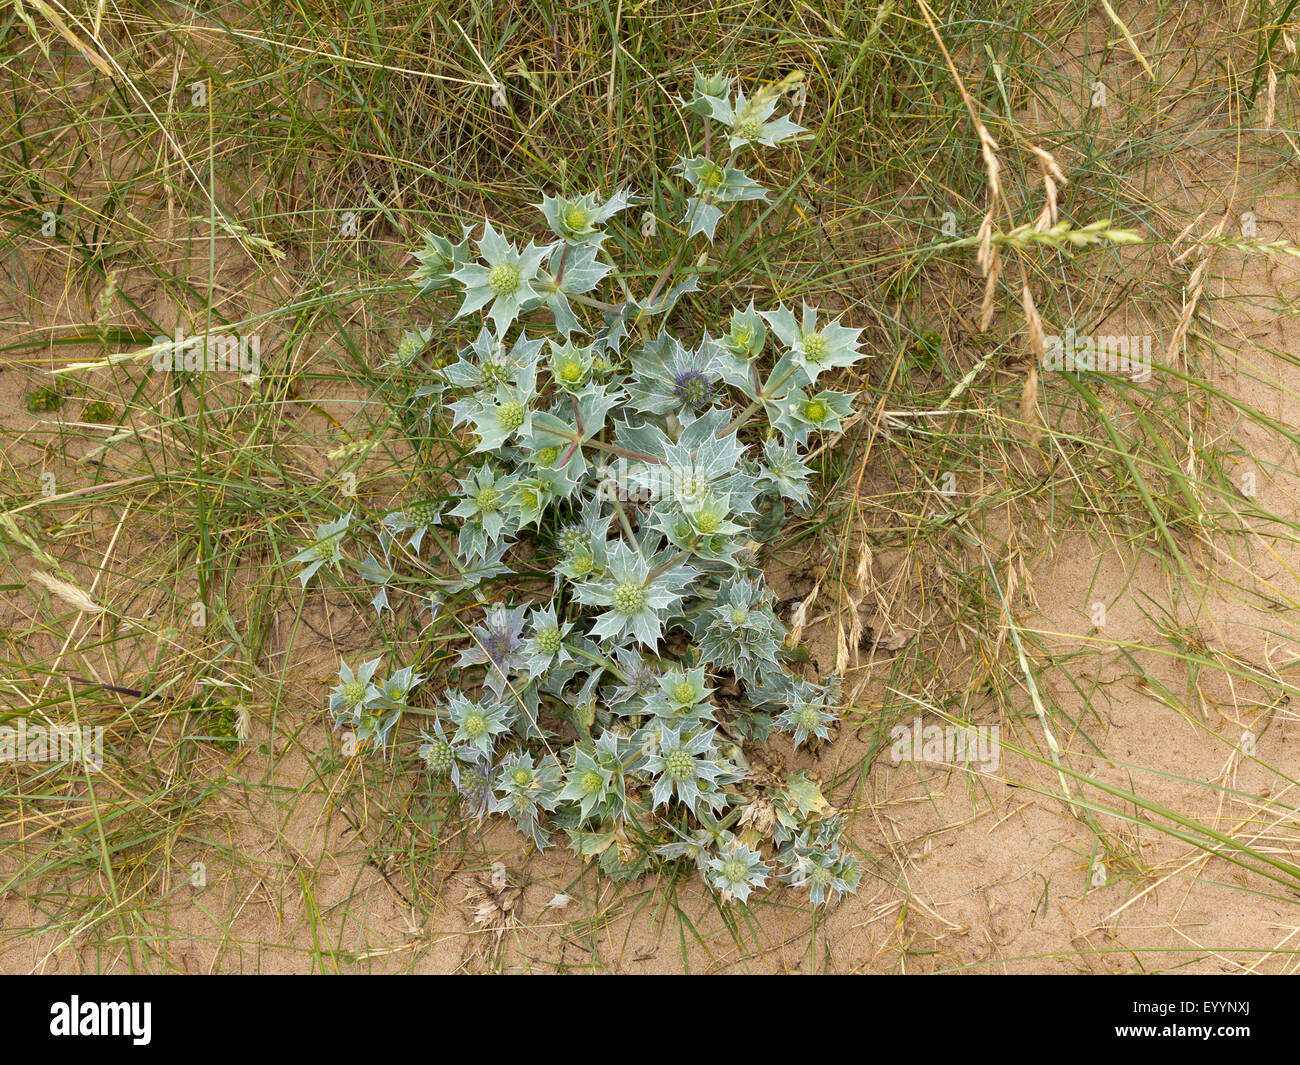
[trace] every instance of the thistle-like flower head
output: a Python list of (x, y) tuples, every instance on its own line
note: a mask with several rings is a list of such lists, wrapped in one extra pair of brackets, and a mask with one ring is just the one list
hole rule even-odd
[(575, 596), (582, 603), (609, 608), (597, 617), (590, 632), (592, 636), (616, 641), (629, 634), (641, 643), (653, 648), (661, 637), (666, 616), (683, 598), (683, 591), (697, 575), (697, 571), (673, 555), (646, 557), (622, 543), (613, 543), (607, 550), (607, 574), (597, 580), (579, 582), (575, 586)]
[(505, 708), (497, 702), (474, 701), (456, 692), (449, 692), (446, 711), (457, 727), (452, 739), (453, 744), (461, 744), (471, 749), (484, 759), (490, 759), (495, 737), (509, 730), (509, 726), (505, 718)]
[(379, 686), (372, 681), (380, 663), (380, 659), (376, 658), (362, 664), (355, 673), (344, 661), (340, 660), (339, 676), (340, 682), (332, 691), (329, 702), (329, 709), (338, 716), (339, 721), (355, 717), (365, 709), (378, 704), (382, 700), (383, 694)]
[(479, 822), (487, 815), (498, 812), (499, 806), (493, 788), (493, 773), (492, 764), (489, 757), (466, 763), (459, 776), (458, 793), (472, 816)]
[(492, 392), (481, 392), (450, 405), (457, 417), (457, 421), (470, 421), (480, 440), (474, 452), (498, 451), (513, 440), (528, 437), (532, 432), (532, 420), (536, 398), (535, 383), (535, 367), (524, 367), (512, 383), (500, 385)]
[(291, 559), (292, 562), (306, 563), (306, 568), (297, 575), (304, 588), (312, 576), (325, 564), (337, 569), (342, 558), (341, 547), (352, 518), (352, 513), (348, 512), (334, 522), (318, 524), (315, 529), (315, 540)]
[(385, 515), (382, 521), (384, 529), (395, 536), (407, 532), (412, 533), (408, 542), (413, 551), (418, 553), (424, 537), (430, 528), (440, 521), (446, 505), (444, 500), (424, 499)]
[(396, 350), (390, 360), (393, 365), (404, 368), (411, 366), (414, 361), (425, 349), (432, 338), (434, 328), (430, 326), (423, 330), (404, 330)]
[(811, 432), (841, 432), (844, 419), (851, 414), (853, 397), (845, 393), (825, 391), (809, 397), (802, 389), (797, 388), (790, 391), (780, 402), (781, 412), (774, 425), (786, 438), (803, 445)]
[(590, 347), (578, 347), (567, 341), (563, 344), (557, 344), (552, 340), (548, 367), (553, 381), (562, 391), (576, 393), (585, 388), (591, 376), (594, 350)]
[(847, 328), (833, 321), (818, 329), (817, 324), (818, 310), (805, 302), (801, 320), (796, 320), (793, 312), (782, 304), (774, 312), (760, 312), (780, 341), (790, 350), (774, 369), (772, 375), (773, 383), (784, 377), (796, 384), (813, 384), (821, 374), (834, 368), (851, 366), (865, 356), (858, 349), (858, 340), (863, 330)]
[(483, 543), (496, 543), (502, 535), (507, 523), (507, 505), (514, 491), (515, 476), (504, 474), (490, 462), (473, 471), (470, 476), (459, 482), (460, 500), (450, 513), (466, 522), (462, 527), (462, 541), (466, 526), (472, 526), (481, 531)]
[(626, 714), (641, 713), (648, 699), (656, 693), (663, 669), (656, 660), (649, 658), (632, 648), (616, 648), (614, 656), (618, 664), (620, 678), (623, 683), (610, 689), (605, 702), (612, 708), (619, 707), (618, 712)]
[(723, 893), (724, 899), (734, 898), (742, 902), (746, 902), (752, 889), (763, 887), (772, 868), (762, 861), (761, 855), (732, 837), (718, 856), (711, 858), (708, 863), (711, 883)]
[(700, 650), (701, 660), (715, 668), (730, 670), (748, 685), (758, 685), (761, 677), (771, 673), (783, 674), (779, 661), (779, 647), (786, 630), (771, 609), (772, 596), (758, 580), (735, 579), (725, 582), (719, 590), (714, 605), (696, 617), (692, 629)]
[(659, 741), (653, 754), (647, 759), (646, 770), (657, 777), (652, 791), (655, 807), (668, 802), (674, 796), (693, 812), (700, 802), (715, 810), (726, 804), (725, 797), (713, 788), (716, 782), (728, 775), (728, 771), (717, 759), (712, 731), (701, 730), (688, 737), (682, 736), (683, 728), (661, 723), (659, 727)]
[(540, 677), (553, 668), (571, 660), (572, 656), (564, 643), (574, 623), (559, 620), (554, 603), (543, 609), (533, 609), (529, 619), (529, 629), (530, 635), (525, 644), (524, 651), (530, 678)]
[(725, 396), (723, 387), (725, 354), (716, 345), (707, 343), (694, 350), (685, 348), (675, 339), (665, 335), (632, 353), (631, 360), (633, 376), (629, 388), (631, 405), (635, 409), (659, 415), (671, 413), (683, 424), (691, 422)]
[[(493, 393), (501, 385), (516, 385), (535, 380), (539, 356), (545, 342), (541, 340), (529, 340), (522, 330), (508, 352), (502, 339), (498, 339), (488, 328), (483, 327), (473, 342), (460, 352), (457, 361), (445, 367), (443, 374), (452, 386), (477, 394)], [(455, 424), (460, 424), (464, 417), (457, 419)]]
[(616, 214), (632, 205), (636, 199), (624, 190), (618, 190), (603, 202), (595, 191), (575, 198), (557, 197), (544, 197), (542, 203), (535, 205), (542, 213), (553, 232), (565, 242), (571, 244), (598, 244), (607, 236), (598, 229)]
[(377, 658), (364, 663), (355, 673), (341, 660), (339, 672), (340, 683), (331, 693), (330, 708), (335, 715), (334, 726), (338, 728), (346, 725), (354, 731), (357, 741), (372, 740), (375, 748), (384, 747), (401, 714), (400, 708), (393, 708), (386, 698), (383, 688), (373, 681), (381, 659)]
[(733, 311), (728, 332), (715, 342), (733, 355), (751, 359), (761, 354), (766, 339), (766, 330), (762, 318), (756, 310), (752, 300), (746, 309)]
[(687, 670), (677, 669), (669, 671), (660, 681), (660, 688), (669, 706), (676, 712), (686, 711), (706, 701), (712, 692), (706, 683), (705, 670), (703, 666)]
[[(462, 757), (467, 752), (467, 748), (455, 746), (447, 736), (440, 720), (436, 716), (433, 720), (432, 731), (421, 730), (420, 737), (424, 742), (418, 748), (419, 757), (423, 760), (431, 773), (440, 776), (449, 776), (454, 787), (458, 787), (460, 780), (459, 768)], [(470, 756), (464, 760), (474, 760), (474, 756)]]
[(497, 604), (488, 610), (484, 623), (470, 629), (471, 645), (462, 651), (458, 665), (484, 664), (486, 668), (486, 684), (499, 696), (504, 692), (512, 675), (526, 668), (527, 662), (522, 634), (528, 607), (507, 608)]
[(424, 674), (417, 673), (411, 665), (395, 671), (378, 685), (381, 693), (380, 705), (389, 710), (400, 710), (406, 706), (409, 695), (425, 678)]
[(857, 861), (850, 855), (844, 854), (839, 845), (809, 838), (810, 833), (806, 830), (800, 838), (782, 850), (780, 858), (789, 867), (781, 878), (793, 886), (809, 888), (810, 900), (814, 906), (822, 906), (837, 892), (848, 893), (856, 890), (861, 875)]
[(808, 481), (812, 470), (800, 460), (797, 441), (772, 438), (764, 442), (764, 465), (760, 468), (759, 487), (775, 489), (782, 497), (790, 500), (800, 507), (807, 507), (811, 502), (811, 493)]
[(557, 795), (557, 802), (578, 802), (580, 816), (584, 821), (614, 796), (616, 788), (615, 772), (608, 766), (602, 764), (591, 754), (580, 749), (575, 752), (574, 762), (566, 775), (564, 788)]
[(675, 724), (681, 727), (707, 720), (713, 720), (713, 707), (709, 698), (713, 690), (707, 685), (705, 666), (690, 669), (674, 668), (657, 677), (656, 689), (646, 703), (646, 709), (657, 717), (670, 724)]
[(792, 686), (792, 690), (785, 698), (785, 708), (776, 719), (776, 727), (794, 734), (794, 743), (796, 748), (805, 743), (811, 735), (824, 740), (829, 739), (828, 727), (838, 719), (839, 684), (833, 681), (825, 685), (816, 685), (798, 678)]
[(674, 373), (671, 380), (671, 392), (675, 400), (685, 409), (697, 410), (709, 405), (713, 395), (714, 386), (705, 373), (695, 369), (687, 369)]
[(504, 759), (498, 769), (495, 783), (499, 810), (509, 815), (523, 832), (531, 837), (540, 849), (549, 844), (549, 835), (541, 826), (543, 811), (550, 810), (556, 805), (561, 787), (562, 770), (554, 756), (546, 755), (538, 764), (529, 753), (518, 752)]
[(488, 314), (502, 336), (526, 304), (543, 299), (543, 294), (534, 286), (542, 262), (551, 252), (552, 246), (538, 247), (530, 242), (521, 252), (497, 232), (489, 221), (485, 221), (483, 236), (478, 242), (478, 249), (486, 264), (469, 263), (450, 273), (450, 277), (465, 286), (464, 300), (456, 317), (461, 317), (491, 303)]
[(747, 145), (773, 146), (806, 130), (786, 117), (771, 119), (782, 93), (777, 86), (761, 88), (752, 98), (747, 99), (742, 89), (738, 92), (734, 105), (724, 98), (710, 97), (711, 116), (731, 128), (730, 147), (733, 151)]
[(766, 201), (768, 191), (738, 168), (721, 166), (706, 157), (682, 158), (676, 167), (691, 185), (696, 195), (686, 198), (684, 223), (688, 224), (688, 238), (701, 232), (712, 242), (717, 223), (722, 218), (722, 211), (718, 205), (751, 200)]
[(694, 76), (692, 97), (685, 103), (686, 108), (696, 114), (706, 118), (712, 117), (715, 107), (719, 104), (725, 105), (730, 92), (732, 78), (722, 71), (703, 74), (697, 71)]

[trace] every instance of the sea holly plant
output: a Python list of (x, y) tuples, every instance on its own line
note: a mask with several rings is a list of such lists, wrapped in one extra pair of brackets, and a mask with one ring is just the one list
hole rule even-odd
[[(843, 822), (806, 769), (782, 777), (751, 766), (745, 746), (783, 740), (793, 757), (811, 761), (841, 714), (841, 684), (794, 674), (782, 657), (787, 634), (757, 559), (765, 541), (779, 537), (789, 509), (806, 510), (814, 501), (806, 457), (851, 417), (856, 395), (829, 387), (865, 358), (857, 329), (805, 302), (795, 311), (776, 299), (710, 313), (700, 291), (699, 239), (713, 240), (719, 223), (769, 194), (746, 170), (755, 156), (805, 132), (778, 111), (799, 75), (745, 92), (724, 75), (700, 76), (685, 109), (699, 125), (676, 163), (675, 226), (663, 226), (662, 270), (620, 272), (612, 250), (652, 239), (629, 208), (646, 201), (629, 189), (544, 192), (535, 225), (517, 233), (488, 220), (463, 225), (459, 239), (427, 235), (412, 279), (421, 295), (452, 295), (473, 339), (457, 351), (448, 345), (449, 325), (406, 327), (390, 370), (392, 403), (414, 444), (409, 499), (368, 526), (349, 515), (320, 525), (297, 557), (304, 584), (323, 567), (355, 573), (357, 589), (395, 632), (408, 595), (411, 615), (454, 649), (383, 674), (380, 659), (342, 666), (328, 705), (337, 727), (352, 727), (366, 750), (395, 757), (461, 797), (473, 817), (508, 816), (539, 849), (561, 839), (613, 878), (630, 878), (683, 861), (725, 902), (744, 904), (758, 893), (792, 886), (818, 906), (857, 886), (859, 868), (842, 841)], [(462, 465), (450, 472), (422, 461), (423, 444), (433, 426), (457, 442)], [(691, 297), (689, 328), (671, 313)], [(376, 542), (345, 550), (344, 540), (368, 535)]]

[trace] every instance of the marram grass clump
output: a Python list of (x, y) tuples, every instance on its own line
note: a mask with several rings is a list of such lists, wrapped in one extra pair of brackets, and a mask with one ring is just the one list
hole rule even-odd
[[(824, 738), (840, 712), (840, 683), (799, 679), (781, 663), (785, 631), (756, 558), (761, 541), (779, 535), (787, 507), (811, 505), (807, 449), (851, 414), (854, 396), (818, 386), (830, 372), (860, 362), (859, 332), (812, 309), (740, 307), (703, 336), (678, 337), (667, 328), (670, 309), (700, 283), (689, 247), (700, 236), (709, 242), (733, 205), (769, 195), (743, 168), (747, 154), (798, 137), (803, 128), (773, 113), (799, 76), (733, 99), (729, 77), (697, 77), (687, 108), (697, 119), (701, 143), (678, 160), (683, 183), (661, 275), (642, 297), (628, 294), (641, 278), (621, 276), (605, 244), (609, 225), (639, 225), (626, 211), (641, 201), (630, 192), (544, 197), (539, 207), (549, 235), (512, 240), (490, 222), (464, 227), (459, 241), (428, 235), (413, 279), (424, 293), (452, 287), (462, 300), (457, 316), (483, 319), (477, 338), (452, 358), (440, 353), (434, 328), (405, 332), (392, 365), (405, 425), (446, 421), (465, 434), (471, 458), (449, 499), (414, 498), (370, 531), (347, 515), (318, 525), (316, 539), (297, 556), (304, 585), (322, 566), (352, 568), (381, 617), (393, 595), (416, 594), (426, 538), (454, 577), (423, 603), (436, 616), (451, 594), (474, 588), (481, 606), (456, 665), (463, 690), (415, 701), (425, 677), (409, 665), (381, 678), (379, 660), (343, 665), (328, 705), (336, 723), (377, 751), (390, 747), (404, 713), (421, 717), (418, 752), (425, 771), (447, 781), (476, 815), (505, 814), (540, 848), (560, 836), (613, 877), (629, 878), (671, 862), (688, 862), (727, 900), (743, 901), (777, 881), (805, 889), (814, 905), (856, 888), (859, 868), (840, 842), (843, 823), (805, 772), (781, 777), (751, 769), (742, 746), (784, 730), (798, 747)], [(353, 561), (343, 541), (369, 535), (374, 547)], [(642, 220), (641, 237), (659, 231)]]

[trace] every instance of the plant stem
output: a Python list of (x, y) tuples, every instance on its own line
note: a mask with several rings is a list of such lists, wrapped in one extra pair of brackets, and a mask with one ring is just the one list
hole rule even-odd
[(690, 556), (690, 552), (683, 550), (677, 556), (653, 570), (647, 578), (647, 585), (665, 572)]
[(654, 464), (667, 464), (664, 459), (623, 448), (617, 445), (606, 443), (593, 439), (583, 441), (583, 446), (590, 447), (616, 454), (622, 457)]
[(621, 305), (613, 304), (598, 300), (579, 293), (565, 293), (565, 297), (570, 300), (578, 303), (605, 311), (611, 311), (619, 309)]
[(601, 665), (623, 683), (630, 685), (631, 681), (611, 660), (603, 656), (593, 653), (573, 644), (565, 643), (563, 645), (570, 653), (578, 655)]
[(608, 497), (613, 504), (624, 535), (629, 544), (634, 548), (639, 556), (644, 560), (644, 552), (632, 529), (625, 509), (615, 493)]
[(793, 366), (778, 379), (769, 381), (759, 392), (757, 398), (753, 401), (719, 434), (719, 438), (729, 435), (743, 425), (766, 402), (772, 401), (773, 397), (769, 394), (781, 385), (794, 374)]

